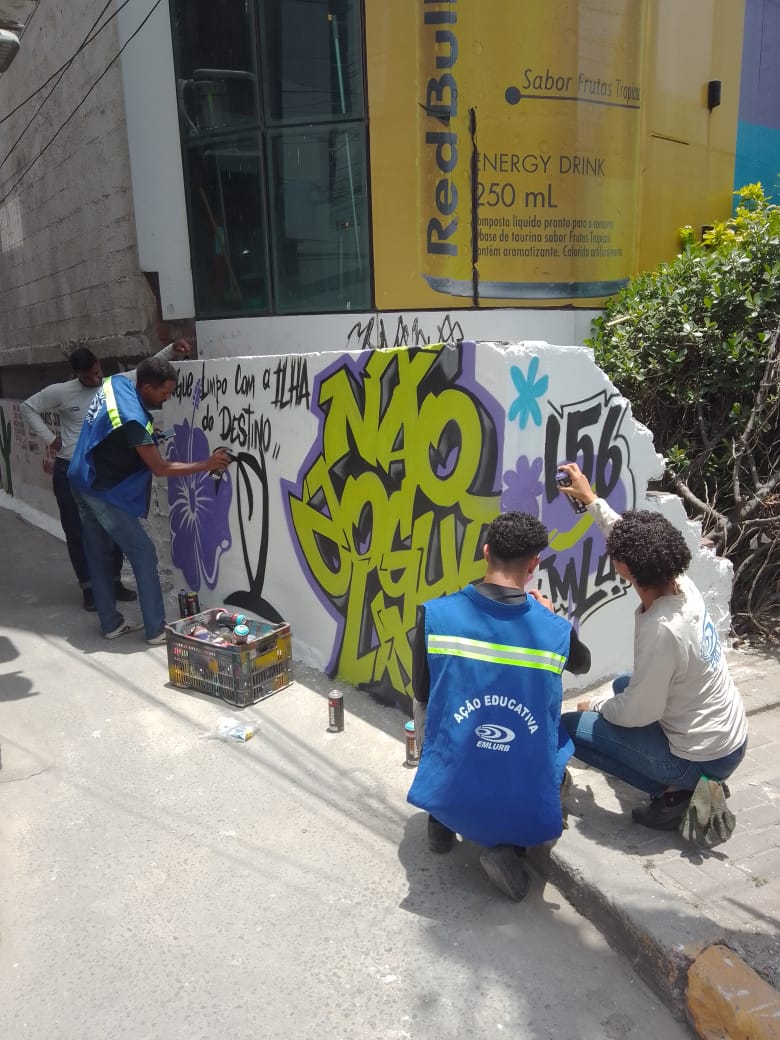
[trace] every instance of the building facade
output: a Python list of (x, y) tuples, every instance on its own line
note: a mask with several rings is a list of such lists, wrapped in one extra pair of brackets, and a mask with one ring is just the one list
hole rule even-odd
[(633, 273), (674, 255), (680, 226), (700, 228), (729, 213), (735, 184), (760, 177), (772, 188), (780, 125), (771, 41), (778, 24), (778, 0), (607, 0), (557, 0), (540, 11), (498, 0), (473, 5), (443, 0), (388, 5), (375, 0), (244, 0), (134, 0), (105, 8), (94, 0), (40, 1), (29, 15), (19, 55), (0, 81), (4, 149), (0, 161), (0, 376), (3, 395), (16, 397), (50, 378), (77, 341), (91, 343), (102, 356), (135, 360), (168, 334), (196, 323), (200, 353), (215, 357), (456, 340), (460, 337), (582, 343), (598, 305)]

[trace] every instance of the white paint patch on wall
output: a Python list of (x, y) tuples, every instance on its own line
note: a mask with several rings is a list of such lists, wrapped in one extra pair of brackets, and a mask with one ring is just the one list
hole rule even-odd
[(357, 350), (398, 346), (420, 346), (430, 343), (454, 343), (459, 340), (516, 342), (541, 339), (547, 342), (582, 344), (590, 334), (592, 321), (600, 311), (514, 308), (440, 311), (426, 311), (418, 313), (380, 312), (357, 314), (333, 314), (223, 319), (197, 322), (198, 351), (202, 358), (210, 358), (307, 353), (315, 342), (319, 348), (330, 350)]
[[(0, 487), (8, 496), (12, 496), (46, 517), (59, 523), (59, 513), (51, 488), (54, 453), (27, 426), (21, 414), (21, 402), (7, 399), (0, 399)], [(59, 416), (50, 413), (46, 420), (52, 430), (59, 431)]]

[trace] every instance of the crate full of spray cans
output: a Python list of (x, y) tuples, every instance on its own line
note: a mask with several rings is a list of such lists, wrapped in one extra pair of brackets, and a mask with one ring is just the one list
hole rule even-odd
[(212, 608), (166, 625), (169, 678), (172, 684), (184, 688), (192, 688), (219, 698), (239, 708), (254, 704), (291, 684), (293, 680), (291, 628), (287, 623), (274, 624), (264, 620), (232, 612), (225, 608)]

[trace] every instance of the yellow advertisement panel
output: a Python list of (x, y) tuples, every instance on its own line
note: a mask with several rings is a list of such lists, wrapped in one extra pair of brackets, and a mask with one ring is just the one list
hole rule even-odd
[[(645, 0), (554, 0), (545, 4), (513, 4), (503, 0), (419, 0), (395, 7), (391, 20), (370, 3), (366, 5), (377, 304), (383, 306), (467, 307), (479, 304), (589, 304), (616, 291), (634, 270), (642, 105), (642, 42)], [(409, 270), (411, 241), (403, 243), (403, 261), (396, 249), (399, 229), (410, 228), (416, 241), (413, 272)], [(393, 165), (376, 166), (392, 148)], [(417, 160), (413, 178), (409, 176), (409, 154)], [(394, 274), (385, 245), (396, 255)], [(416, 113), (413, 139), (409, 103)], [(416, 69), (407, 67), (416, 51)]]
[(553, 4), (508, 5), (502, 0), (482, 0), (478, 3), (427, 0), (419, 5), (419, 150), (420, 274), (440, 295), (493, 300), (599, 298), (617, 291), (631, 273), (634, 258), (640, 128), (642, 1), (634, 0), (560, 0)]

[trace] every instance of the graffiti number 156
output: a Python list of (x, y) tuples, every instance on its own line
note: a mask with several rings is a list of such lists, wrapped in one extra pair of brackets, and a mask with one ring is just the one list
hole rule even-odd
[(545, 490), (548, 503), (557, 497), (555, 477), (559, 461), (577, 461), (599, 497), (606, 498), (619, 482), (624, 462), (622, 449), (616, 437), (624, 411), (625, 404), (614, 404), (607, 408), (602, 400), (584, 407), (580, 405), (567, 406), (558, 414), (552, 414), (548, 417), (545, 434)]

